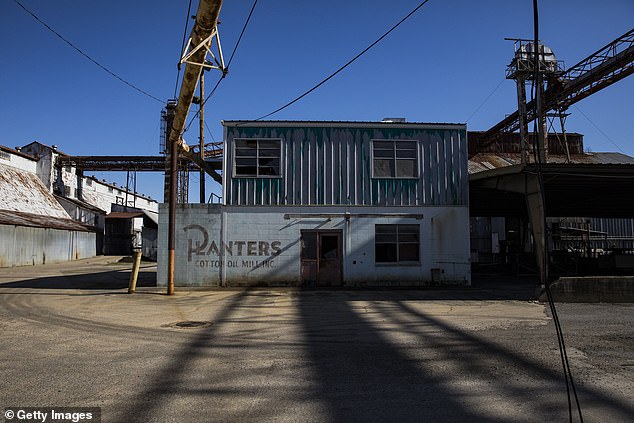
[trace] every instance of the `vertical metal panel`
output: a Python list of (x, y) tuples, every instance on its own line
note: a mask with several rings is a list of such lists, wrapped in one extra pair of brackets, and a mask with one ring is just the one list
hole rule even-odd
[[(465, 205), (468, 199), (467, 160), (465, 130), (423, 128), (365, 128), (329, 127), (325, 124), (317, 124), (313, 127), (304, 125), (296, 127), (228, 127), (227, 132), (227, 156), (226, 183), (227, 203), (235, 205), (280, 205), (284, 204), (301, 205), (386, 205), (390, 206)], [(282, 140), (281, 163), (282, 178), (232, 178), (233, 138), (277, 138)], [(419, 178), (415, 179), (373, 178), (372, 143), (374, 139), (389, 140), (414, 140), (418, 142), (418, 168)]]
[(81, 232), (35, 227), (28, 227), (8, 225), (0, 225), (0, 267), (8, 267), (43, 264), (68, 261), (96, 256), (96, 234), (92, 232)]

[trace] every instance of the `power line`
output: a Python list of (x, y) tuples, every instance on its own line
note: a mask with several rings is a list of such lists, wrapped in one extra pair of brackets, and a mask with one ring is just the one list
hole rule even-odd
[(477, 113), (488, 101), (497, 91), (505, 80), (507, 78), (503, 78), (493, 90), (482, 102), (471, 114), (466, 120), (467, 124)]
[(14, 0), (14, 2), (41, 24), (76, 51), (106, 72), (130, 87), (146, 96), (164, 104), (165, 102), (124, 79), (98, 62), (72, 43), (43, 21), (31, 11), (21, 4), (18, 0)]
[[(254, 0), (254, 2), (252, 6), (248, 16), (243, 26), (240, 34), (235, 46), (234, 47), (226, 67), (222, 74), (221, 78), (217, 82), (212, 90), (206, 97), (202, 104), (204, 106), (207, 102), (214, 94), (218, 88), (220, 84), (227, 74), (232, 61), (239, 46), (243, 36), (250, 21), (255, 8), (257, 4), (258, 0)], [(200, 110), (198, 110), (192, 118), (186, 127), (184, 131), (185, 132), (187, 131), (193, 122), (200, 114)]]
[(233, 50), (229, 60), (227, 64), (227, 71), (239, 46), (244, 33), (245, 32), (257, 3), (258, 0), (254, 0), (254, 2), (251, 9), (249, 14), (242, 29), (239, 37)]
[(293, 100), (273, 111), (254, 120), (259, 121), (277, 113), (293, 104), (311, 93), (331, 79), (359, 58), (369, 50), (381, 41), (428, 2), (430, 0), (426, 0), (421, 3), (403, 18), (380, 37), (363, 50), (341, 67), (317, 84)]
[(181, 55), (184, 51), (187, 34), (192, 2), (192, 0), (189, 0), (189, 3), (185, 21), (185, 24), (183, 34), (182, 45), (179, 54), (179, 59), (178, 70), (177, 74), (176, 81), (173, 98), (176, 98), (177, 94), (178, 84), (180, 80), (181, 67), (180, 62)]
[(578, 106), (574, 105), (575, 109), (581, 113), (595, 128), (596, 129), (621, 152), (621, 153), (626, 154), (624, 150), (616, 143), (598, 126), (581, 110)]

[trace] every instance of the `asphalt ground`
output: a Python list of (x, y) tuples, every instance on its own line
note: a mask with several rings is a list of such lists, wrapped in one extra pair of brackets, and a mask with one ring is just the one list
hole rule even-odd
[[(535, 290), (532, 280), (495, 280), (487, 277), (475, 278), (473, 287), (406, 290), (308, 290), (287, 289), (187, 290), (179, 287), (172, 298), (155, 287), (155, 265), (143, 263), (137, 294), (126, 294), (131, 264), (113, 262), (112, 258), (100, 257), (66, 264), (0, 269), (0, 407), (102, 407), (102, 422), (374, 422), (568, 422), (568, 403), (553, 321), (547, 306), (532, 300)], [(633, 422), (634, 416), (634, 304), (556, 304), (585, 422)], [(180, 328), (174, 324), (192, 321), (208, 322), (203, 328)]]

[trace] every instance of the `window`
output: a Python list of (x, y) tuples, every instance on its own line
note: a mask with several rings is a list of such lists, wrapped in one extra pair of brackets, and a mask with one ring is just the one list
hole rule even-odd
[(417, 141), (387, 140), (373, 140), (373, 178), (418, 178), (418, 172)]
[(2, 151), (0, 151), (0, 158), (6, 160), (10, 161), (11, 159), (11, 155), (9, 153)]
[(241, 177), (281, 177), (281, 139), (234, 139), (234, 175)]
[(88, 178), (87, 180), (86, 178), (86, 185), (88, 186), (92, 186), (93, 184), (93, 183), (92, 179)]
[(113, 188), (112, 187), (108, 187), (108, 192), (111, 193), (113, 192)]
[(376, 263), (416, 263), (420, 261), (419, 255), (420, 245), (420, 225), (416, 224), (410, 225), (405, 224), (399, 225), (377, 225), (375, 227), (375, 259)]

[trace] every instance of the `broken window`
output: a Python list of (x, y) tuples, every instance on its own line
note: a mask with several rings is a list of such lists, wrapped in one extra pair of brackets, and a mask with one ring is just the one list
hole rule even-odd
[(238, 177), (281, 177), (281, 139), (234, 139), (234, 175)]
[(420, 225), (416, 224), (384, 225), (377, 224), (375, 227), (375, 263), (418, 263), (420, 260)]
[(418, 178), (418, 165), (417, 142), (409, 140), (373, 140), (373, 178)]

